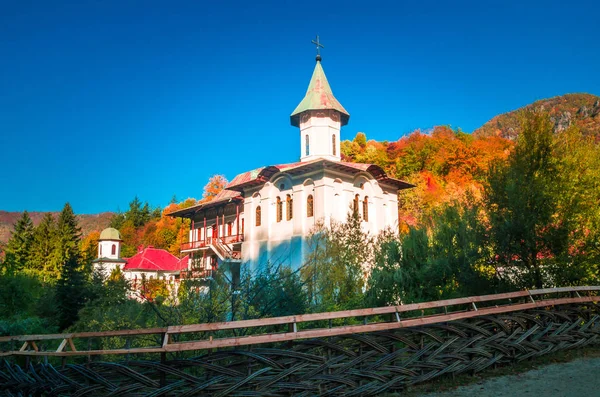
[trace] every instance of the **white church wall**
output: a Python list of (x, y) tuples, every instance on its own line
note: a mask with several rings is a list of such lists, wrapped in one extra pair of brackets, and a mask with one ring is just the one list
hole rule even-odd
[[(343, 222), (347, 220), (348, 213), (352, 211), (354, 197), (359, 194), (359, 214), (363, 217), (363, 200), (368, 197), (368, 221), (362, 221), (363, 231), (376, 235), (387, 227), (397, 227), (397, 201), (396, 188), (389, 186), (382, 186), (369, 174), (364, 172), (354, 175), (349, 175), (342, 172), (330, 170), (323, 170), (293, 177), (284, 173), (276, 174), (272, 180), (261, 187), (245, 192), (244, 214), (252, 214), (251, 221), (246, 227), (245, 240), (242, 246), (242, 261), (251, 263), (253, 267), (263, 266), (266, 262), (288, 263), (295, 268), (302, 264), (307, 248), (306, 238), (320, 220), (327, 226), (332, 221)], [(287, 207), (286, 198), (288, 194), (293, 198), (293, 216), (291, 220), (287, 220)], [(307, 197), (313, 195), (313, 217), (307, 217)], [(282, 219), (277, 223), (277, 196), (282, 200)], [(261, 206), (261, 225), (256, 227), (256, 207)]]
[[(120, 258), (121, 242), (117, 240), (103, 240), (99, 242), (98, 257), (104, 258), (115, 259)], [(113, 252), (113, 245), (114, 247), (114, 255)]]
[(108, 278), (117, 267), (121, 268), (122, 269), (125, 264), (124, 263), (114, 262), (95, 262), (94, 265), (95, 270), (99, 271), (102, 275), (104, 278)]

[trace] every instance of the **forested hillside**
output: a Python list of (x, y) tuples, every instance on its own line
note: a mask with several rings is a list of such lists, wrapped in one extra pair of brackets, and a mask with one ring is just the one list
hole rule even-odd
[[(105, 212), (97, 214), (85, 214), (77, 215), (78, 222), (82, 230), (82, 233), (87, 234), (95, 230), (101, 230), (105, 228), (110, 224), (111, 220), (115, 214), (112, 212)], [(0, 210), (0, 247), (8, 241), (16, 221), (22, 216), (22, 212), (9, 212)], [(29, 212), (29, 215), (34, 225), (38, 225), (44, 217), (47, 212)], [(59, 212), (52, 212), (51, 214), (54, 218), (58, 217)]]
[[(341, 144), (343, 161), (379, 164), (391, 176), (413, 183), (417, 187), (399, 192), (399, 228), (374, 236), (362, 232), (360, 213), (349, 211), (348, 223), (318, 224), (306, 241), (312, 248), (305, 264), (294, 270), (277, 263), (266, 263), (262, 269), (241, 268), (239, 284), (234, 285), (217, 271), (208, 282), (209, 294), (192, 281), (184, 281), (176, 298), (165, 296), (167, 288), (156, 288), (150, 299), (145, 295), (140, 302), (128, 298), (128, 283), (118, 271), (105, 281), (92, 271), (91, 261), (95, 256), (100, 228), (84, 235), (68, 203), (57, 218), (47, 214), (36, 227), (27, 212), (19, 216), (0, 265), (0, 334), (55, 331), (64, 329), (93, 331), (265, 317), (406, 303), (541, 287), (597, 284), (600, 280), (600, 146), (596, 135), (597, 121), (594, 104), (580, 111), (589, 115), (557, 129), (556, 112), (536, 106), (498, 118), (510, 121), (518, 134), (484, 133), (471, 134), (441, 126), (426, 134), (416, 131), (395, 141), (376, 142), (361, 133)], [(110, 225), (120, 230), (124, 242), (122, 256), (132, 256), (139, 245), (151, 245), (178, 254), (181, 243), (187, 240), (188, 221), (166, 216), (169, 212), (199, 203), (194, 199), (173, 202), (165, 208), (154, 208), (134, 197), (127, 210), (112, 217)], [(224, 177), (215, 175), (204, 188), (203, 201), (211, 200), (227, 183)], [(169, 299), (179, 305), (163, 304)]]
[(555, 133), (563, 131), (572, 126), (578, 127), (584, 135), (591, 135), (600, 140), (600, 96), (582, 93), (580, 94), (569, 94), (541, 100), (535, 102), (520, 109), (514, 111), (499, 115), (493, 118), (478, 129), (474, 131), (474, 135), (478, 137), (493, 136), (500, 136), (504, 138), (513, 139), (519, 134), (521, 128), (518, 117), (519, 110), (540, 110), (548, 112), (553, 123), (553, 129)]
[(436, 208), (453, 200), (462, 200), (468, 193), (480, 199), (483, 191), (483, 182), (493, 162), (506, 159), (515, 143), (509, 140), (495, 136), (477, 138), (460, 130), (455, 131), (447, 127), (435, 127), (431, 134), (426, 134), (416, 131), (394, 142), (380, 142), (368, 140), (364, 133), (358, 133), (352, 141), (343, 141), (341, 145), (343, 160), (347, 161), (371, 163), (379, 165), (390, 175), (414, 184), (416, 188), (404, 191), (400, 195), (401, 204), (400, 211), (401, 231), (408, 231), (407, 226), (415, 226)]

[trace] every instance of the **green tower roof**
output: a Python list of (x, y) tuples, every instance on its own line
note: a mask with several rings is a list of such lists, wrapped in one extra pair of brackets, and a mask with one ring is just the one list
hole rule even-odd
[(349, 119), (349, 114), (334, 96), (326, 77), (320, 61), (320, 57), (317, 57), (317, 62), (310, 82), (306, 94), (304, 98), (296, 108), (291, 115), (291, 125), (298, 127), (299, 123), (300, 114), (306, 111), (313, 110), (335, 110), (340, 113), (342, 126), (347, 124)]
[(121, 240), (121, 238), (120, 234), (118, 230), (114, 228), (106, 228), (101, 232), (99, 240)]

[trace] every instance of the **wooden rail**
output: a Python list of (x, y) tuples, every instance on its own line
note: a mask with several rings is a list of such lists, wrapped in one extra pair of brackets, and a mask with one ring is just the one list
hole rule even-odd
[[(63, 357), (72, 356), (111, 355), (178, 352), (270, 343), (380, 331), (439, 323), (493, 314), (505, 313), (566, 304), (596, 303), (600, 301), (600, 286), (582, 286), (520, 291), (412, 304), (362, 309), (227, 322), (171, 326), (159, 328), (97, 332), (89, 332), (37, 335), (24, 335), (0, 337), (0, 343), (20, 344), (20, 348), (0, 352), (0, 356), (54, 356)], [(98, 338), (126, 338), (153, 335), (162, 342), (150, 347), (106, 349), (100, 350), (77, 350), (75, 342), (83, 339)], [(212, 334), (221, 331), (230, 331), (237, 335), (243, 335), (250, 329), (258, 327), (273, 327), (287, 325), (285, 332), (265, 332), (253, 335), (213, 338)], [(56, 350), (42, 352), (37, 345), (42, 341), (60, 341)], [(205, 338), (176, 342), (174, 337), (178, 335), (194, 333), (193, 338), (200, 332)], [(346, 320), (362, 318), (362, 324), (352, 325), (334, 325), (332, 320)], [(424, 310), (435, 311), (443, 308), (444, 312), (425, 315)], [(321, 328), (299, 329), (303, 326), (321, 326)], [(328, 322), (328, 328), (323, 328), (319, 322)], [(389, 321), (383, 321), (382, 317), (387, 317)], [(375, 322), (368, 322), (374, 317)]]

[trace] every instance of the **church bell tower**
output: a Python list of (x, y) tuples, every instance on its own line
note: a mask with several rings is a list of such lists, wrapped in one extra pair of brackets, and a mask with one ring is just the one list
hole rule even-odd
[(300, 158), (302, 162), (320, 158), (336, 161), (341, 161), (340, 148), (340, 128), (347, 124), (349, 119), (349, 114), (334, 96), (328, 82), (321, 64), (320, 47), (323, 47), (318, 37), (313, 42), (317, 47), (316, 65), (305, 96), (291, 115), (291, 125), (300, 128)]

